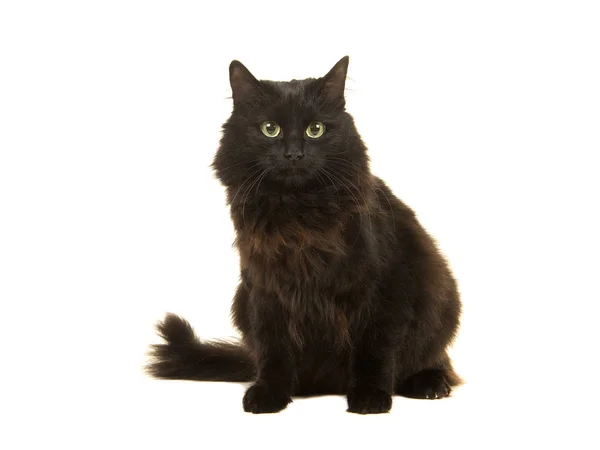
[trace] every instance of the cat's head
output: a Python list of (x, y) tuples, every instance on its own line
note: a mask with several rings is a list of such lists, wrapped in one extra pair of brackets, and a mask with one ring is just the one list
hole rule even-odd
[(233, 61), (230, 66), (230, 78), (234, 107), (230, 119), (224, 124), (221, 144), (213, 163), (216, 174), (226, 187), (239, 187), (249, 185), (280, 186), (287, 189), (298, 189), (326, 184), (340, 184), (353, 178), (356, 173), (366, 171), (368, 160), (365, 148), (357, 132), (352, 118), (345, 110), (344, 90), (349, 58), (344, 56), (324, 77), (282, 82), (258, 80), (238, 61)]

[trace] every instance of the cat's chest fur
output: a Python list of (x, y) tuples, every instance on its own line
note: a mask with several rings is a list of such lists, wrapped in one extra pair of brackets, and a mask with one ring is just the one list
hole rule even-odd
[(340, 206), (327, 198), (283, 196), (272, 196), (258, 199), (252, 203), (232, 209), (232, 216), (236, 225), (237, 237), (236, 244), (239, 249), (242, 269), (246, 271), (253, 285), (271, 291), (277, 292), (311, 284), (326, 286), (332, 282), (336, 272), (347, 256), (348, 251), (347, 212), (343, 212)]

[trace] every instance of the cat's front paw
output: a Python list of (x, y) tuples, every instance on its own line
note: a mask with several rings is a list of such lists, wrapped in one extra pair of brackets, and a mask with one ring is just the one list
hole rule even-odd
[(266, 413), (274, 413), (283, 410), (292, 401), (290, 395), (280, 388), (261, 383), (257, 383), (248, 388), (243, 399), (243, 407), (246, 412), (257, 414)]
[(348, 412), (363, 414), (373, 414), (386, 413), (390, 411), (392, 404), (392, 398), (390, 394), (382, 390), (373, 388), (354, 388), (349, 391), (347, 396), (348, 404)]

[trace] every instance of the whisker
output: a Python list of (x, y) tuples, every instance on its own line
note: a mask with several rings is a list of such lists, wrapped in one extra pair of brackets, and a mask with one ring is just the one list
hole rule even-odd
[(393, 208), (387, 194), (386, 195), (385, 190), (379, 187), (377, 187), (377, 191), (381, 192), (384, 194), (384, 198), (385, 197), (390, 209), (390, 214), (392, 218), (393, 226), (394, 230), (396, 227), (395, 220), (395, 216)]
[(258, 160), (251, 160), (249, 161), (245, 161), (230, 165), (224, 168), (219, 169), (219, 171), (222, 171), (231, 169), (231, 168), (246, 164), (251, 163), (253, 163), (253, 165), (248, 168), (251, 168), (259, 164), (261, 162)]
[(318, 169), (319, 173), (320, 173), (324, 175), (331, 181), (332, 185), (334, 188), (335, 189), (338, 201), (338, 204), (340, 204), (339, 190), (337, 185), (333, 179), (329, 176), (325, 169), (321, 168)]
[(268, 168), (263, 170), (260, 174), (261, 175), (256, 176), (254, 180), (246, 189), (243, 196), (242, 197), (242, 220), (245, 227), (245, 206), (249, 197), (251, 190), (255, 185), (258, 181), (259, 182), (264, 175), (269, 170)]
[[(338, 170), (351, 177), (356, 177), (356, 181), (360, 184), (360, 178), (361, 172), (357, 170), (351, 170), (350, 168), (342, 166), (338, 166), (334, 169)], [(331, 170), (334, 171), (335, 173), (335, 170)]]
[[(368, 201), (363, 194), (362, 190), (355, 184), (345, 176), (340, 173), (335, 174), (335, 175), (339, 176), (340, 182), (345, 182), (349, 183), (353, 187), (354, 187), (357, 193), (362, 199), (364, 206), (368, 205)], [(372, 229), (372, 219), (370, 210), (367, 206), (366, 212), (369, 223), (369, 229)], [(359, 215), (360, 213), (360, 208), (358, 200), (356, 198), (357, 207), (359, 207)], [(331, 171), (330, 174), (334, 175)], [(362, 213), (361, 216), (362, 219)]]
[(362, 169), (346, 159), (342, 158), (334, 157), (328, 155), (325, 157), (327, 160), (331, 160), (334, 161), (336, 165), (342, 165), (342, 166), (350, 168), (358, 172), (363, 172), (363, 169)]
[(266, 176), (267, 174), (270, 170), (268, 167), (263, 174), (256, 188), (256, 193), (258, 193), (260, 185)]
[(364, 220), (360, 205), (360, 203), (357, 198), (352, 191), (344, 181), (330, 171), (326, 171), (327, 175), (331, 177), (344, 187), (345, 190), (349, 193), (353, 200), (358, 210), (359, 217), (361, 218), (361, 222)]
[[(235, 194), (233, 198), (230, 202), (231, 205), (233, 205), (236, 198), (243, 186), (256, 174), (261, 171), (261, 168), (259, 166), (239, 187)], [(250, 168), (244, 172), (244, 174), (250, 170)]]

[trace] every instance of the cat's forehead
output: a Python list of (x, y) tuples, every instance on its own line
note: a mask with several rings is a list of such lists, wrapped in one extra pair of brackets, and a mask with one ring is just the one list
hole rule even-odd
[(276, 97), (280, 100), (298, 101), (307, 99), (318, 94), (316, 87), (316, 80), (311, 78), (312, 79), (303, 79), (299, 80), (295, 79), (288, 81), (262, 81), (269, 86), (269, 90), (272, 96)]
[(310, 78), (298, 80), (294, 79), (289, 81), (261, 81), (267, 88), (268, 93), (262, 106), (269, 112), (275, 114), (280, 117), (292, 115), (297, 116), (314, 116), (315, 113), (322, 108), (322, 95), (320, 91), (317, 79)]

